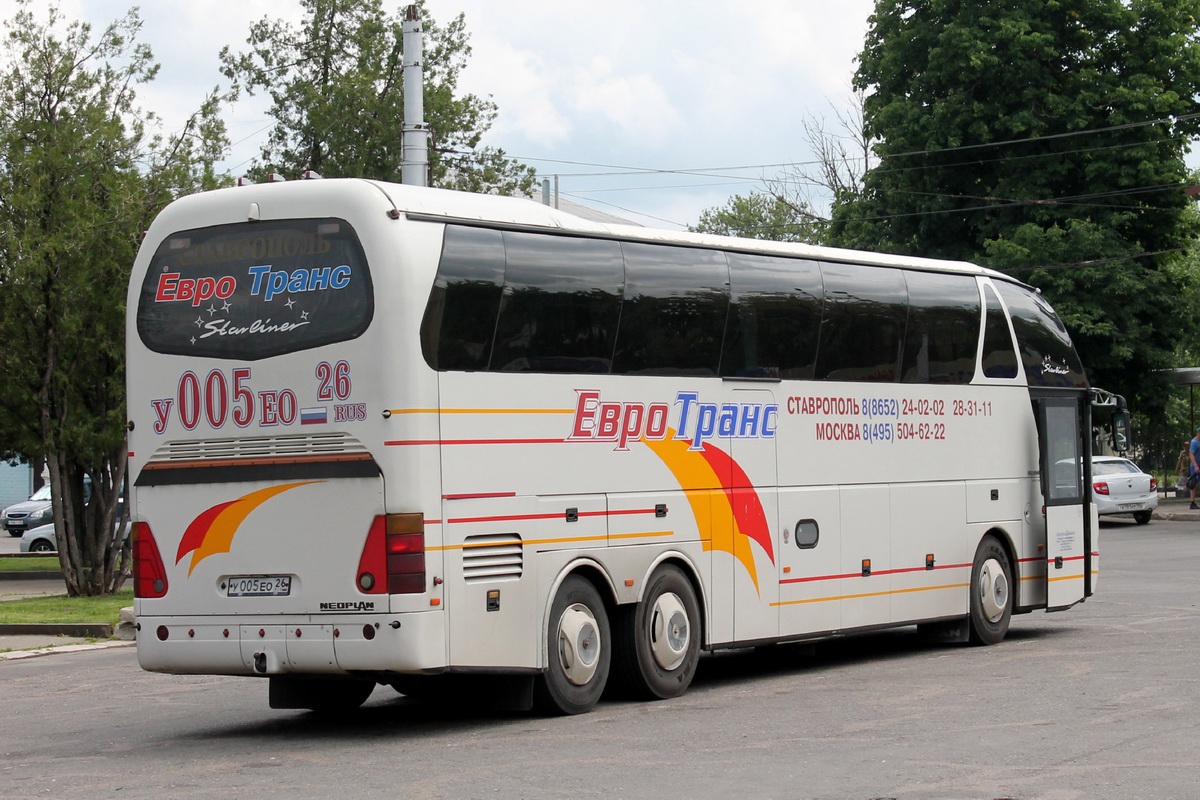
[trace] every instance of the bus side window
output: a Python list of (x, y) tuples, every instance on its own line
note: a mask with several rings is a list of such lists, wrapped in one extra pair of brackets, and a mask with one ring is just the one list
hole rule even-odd
[(901, 270), (850, 264), (824, 263), (821, 267), (825, 300), (815, 378), (826, 380), (892, 382), (898, 381), (907, 315), (907, 290)]
[(976, 280), (969, 276), (925, 272), (905, 271), (908, 292), (909, 308), (902, 381), (911, 383), (966, 384), (973, 380), (979, 337), (980, 300)]
[(823, 299), (820, 269), (815, 262), (788, 258), (729, 253), (731, 305), (721, 362), (721, 376), (793, 379), (812, 379), (816, 357)]
[(982, 357), (981, 363), (985, 377), (1007, 379), (1016, 377), (1018, 373), (1016, 354), (1003, 309), (992, 287), (984, 285), (985, 301), (985, 320)]
[(1079, 388), (1086, 386), (1083, 369), (1064, 325), (1046, 301), (1041, 296), (1026, 288), (1005, 282), (997, 282), (997, 288), (1009, 310), (1029, 385)]
[(624, 270), (620, 245), (614, 241), (513, 232), (504, 232), (505, 284), (490, 367), (494, 371), (606, 374), (610, 371), (620, 313)]
[(504, 280), (504, 253), (502, 235), (499, 231), (461, 226), (447, 225), (439, 268), (421, 326), (422, 349), (427, 363), (436, 370), (486, 370), (489, 363)]
[(626, 275), (625, 291), (613, 368), (614, 374), (635, 374), (717, 376), (729, 304), (727, 261), (722, 251), (625, 242), (621, 245), (624, 254)]

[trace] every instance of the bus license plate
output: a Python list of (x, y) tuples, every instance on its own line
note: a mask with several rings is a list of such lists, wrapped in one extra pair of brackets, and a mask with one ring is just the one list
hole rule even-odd
[(285, 596), (290, 595), (291, 576), (235, 576), (227, 579), (227, 597), (252, 597)]

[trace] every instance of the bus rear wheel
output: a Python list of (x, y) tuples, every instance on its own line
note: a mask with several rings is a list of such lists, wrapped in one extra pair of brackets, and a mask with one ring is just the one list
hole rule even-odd
[(563, 581), (551, 606), (546, 639), (548, 658), (547, 668), (535, 686), (535, 707), (543, 713), (570, 715), (589, 712), (600, 699), (608, 679), (612, 647), (608, 616), (602, 599), (592, 584), (580, 575), (570, 575)]
[(696, 671), (700, 649), (699, 607), (692, 584), (678, 567), (666, 564), (651, 575), (642, 603), (623, 609), (618, 623), (616, 664), (623, 687), (636, 696), (648, 699), (664, 699), (680, 696), (688, 689)]
[(1012, 610), (1012, 580), (1007, 553), (995, 536), (987, 535), (981, 541), (973, 561), (970, 595), (970, 641), (974, 644), (992, 645), (1001, 642), (1008, 631)]

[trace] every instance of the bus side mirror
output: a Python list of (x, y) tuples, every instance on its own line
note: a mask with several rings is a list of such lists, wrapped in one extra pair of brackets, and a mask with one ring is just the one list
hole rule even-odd
[(1112, 432), (1114, 449), (1120, 454), (1124, 455), (1128, 449), (1128, 443), (1129, 439), (1128, 435), (1130, 422), (1128, 411), (1121, 410), (1114, 413), (1112, 421)]

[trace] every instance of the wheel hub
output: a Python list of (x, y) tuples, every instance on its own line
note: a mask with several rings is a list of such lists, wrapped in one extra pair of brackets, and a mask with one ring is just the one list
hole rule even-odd
[(1007, 576), (998, 560), (994, 559), (988, 559), (983, 564), (979, 574), (979, 582), (978, 589), (981, 608), (988, 621), (994, 623), (1001, 619), (1008, 605), (1009, 599), (1009, 589)]
[(563, 672), (569, 682), (577, 686), (586, 685), (594, 676), (598, 668), (600, 651), (600, 640), (598, 628), (595, 618), (587, 607), (577, 603), (565, 609), (558, 623), (559, 659)]
[(655, 661), (661, 669), (669, 671), (678, 667), (684, 660), (690, 640), (690, 633), (686, 611), (680, 598), (675, 593), (665, 593), (657, 598), (654, 604), (650, 628), (651, 650)]

